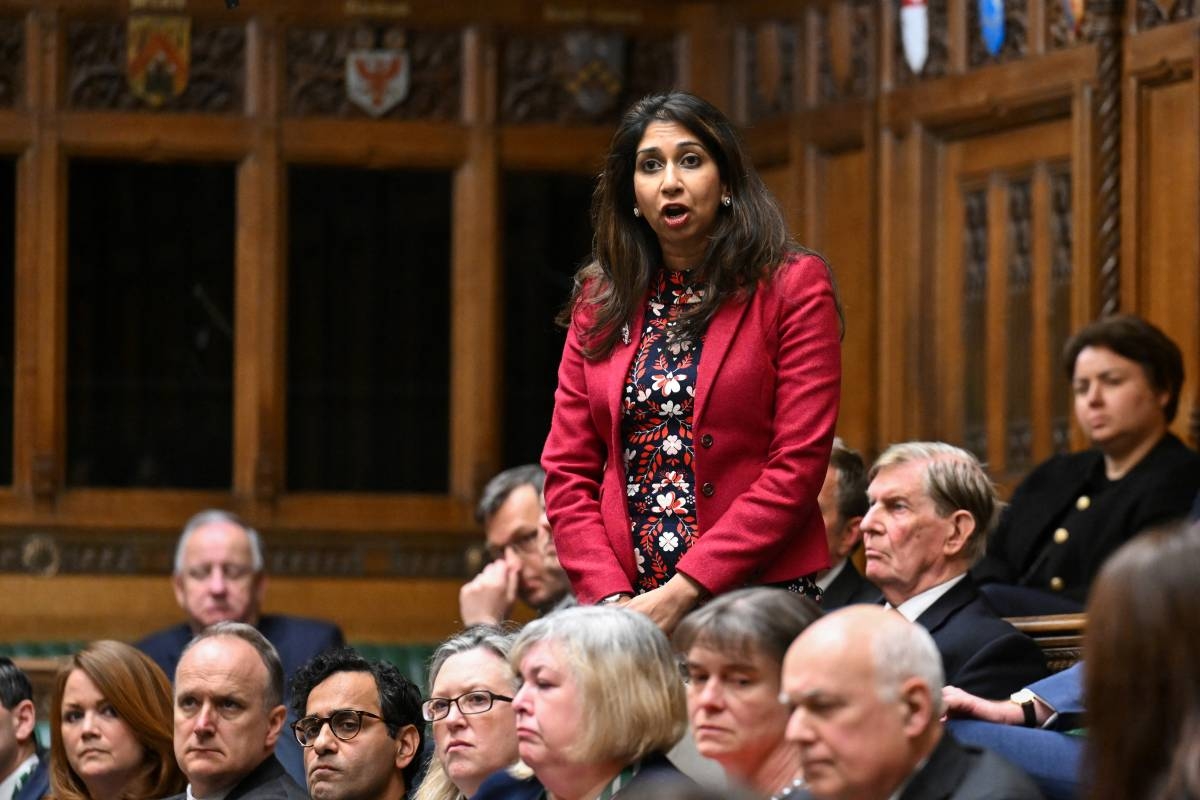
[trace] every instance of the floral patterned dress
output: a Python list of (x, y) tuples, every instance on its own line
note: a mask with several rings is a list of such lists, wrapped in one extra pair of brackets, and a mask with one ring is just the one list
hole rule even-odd
[(646, 322), (622, 397), (622, 427), (628, 508), (638, 572), (635, 590), (640, 594), (659, 587), (674, 575), (677, 562), (693, 543), (697, 534), (693, 460), (694, 462), (693, 426), (697, 371), (704, 339), (693, 340), (674, 335), (674, 321), (688, 305), (703, 301), (703, 290), (693, 285), (691, 272), (663, 270), (657, 276), (647, 308)]

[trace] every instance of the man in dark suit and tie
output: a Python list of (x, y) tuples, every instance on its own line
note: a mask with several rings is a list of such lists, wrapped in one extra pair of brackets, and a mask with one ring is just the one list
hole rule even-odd
[(282, 736), (287, 712), (283, 704), (284, 672), (274, 647), (253, 627), (239, 622), (220, 622), (205, 629), (192, 640), (181, 655), (175, 676), (174, 749), (176, 758), (189, 783), (186, 791), (170, 800), (307, 800), (308, 794), (290, 777), (274, 754), (277, 740)]
[(881, 589), (887, 605), (929, 630), (942, 655), (946, 681), (970, 693), (990, 699), (1003, 698), (1049, 674), (1039, 646), (999, 616), (980, 593), (967, 571), (984, 553), (988, 531), (994, 523), (998, 501), (994, 486), (975, 457), (963, 449), (939, 442), (911, 442), (890, 446), (872, 466), (868, 491), (869, 508), (861, 523), (866, 561), (866, 577)]
[(861, 541), (860, 523), (867, 510), (867, 494), (866, 467), (859, 453), (846, 447), (841, 438), (835, 438), (824, 482), (818, 497), (818, 503), (825, 525), (831, 563), (830, 569), (817, 578), (817, 584), (822, 590), (821, 604), (824, 609), (831, 610), (855, 603), (878, 603), (882, 597), (880, 591), (859, 573), (850, 557)]
[(1042, 797), (1027, 775), (988, 751), (958, 743), (942, 726), (942, 669), (938, 649), (926, 630), (879, 606), (857, 605), (835, 611), (811, 624), (790, 647), (783, 663), (781, 699), (791, 710), (785, 737), (798, 745), (806, 787), (793, 795), (801, 800), (1038, 800)]
[[(206, 510), (195, 515), (186, 523), (177, 545), (172, 579), (175, 597), (188, 621), (153, 634), (137, 643), (138, 647), (157, 663), (168, 676), (174, 676), (182, 652), (193, 636), (214, 623), (226, 621), (240, 622), (256, 627), (276, 649), (284, 669), (285, 681), (289, 682), (297, 669), (317, 654), (344, 643), (342, 632), (337, 626), (327, 622), (284, 615), (262, 615), (260, 611), (265, 595), (267, 580), (260, 537), (254, 529), (234, 514), (218, 510)], [(300, 749), (291, 735), (279, 739), (279, 756), (290, 773), (299, 781), (303, 781), (303, 767)], [(290, 700), (285, 691), (284, 703)]]

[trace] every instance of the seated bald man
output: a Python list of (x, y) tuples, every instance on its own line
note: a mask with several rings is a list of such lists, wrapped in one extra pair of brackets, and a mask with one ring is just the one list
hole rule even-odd
[(991, 752), (959, 744), (941, 725), (943, 676), (940, 656), (928, 631), (879, 606), (857, 605), (835, 611), (811, 624), (789, 648), (783, 664), (781, 701), (791, 708), (786, 737), (797, 744), (807, 787), (794, 795), (801, 800), (1040, 800), (1041, 795), (1028, 777)]

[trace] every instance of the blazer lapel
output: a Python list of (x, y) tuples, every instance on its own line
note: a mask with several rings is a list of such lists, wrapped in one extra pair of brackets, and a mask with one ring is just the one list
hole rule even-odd
[(628, 337), (623, 336), (617, 339), (612, 350), (606, 358), (598, 362), (585, 361), (585, 371), (595, 371), (596, 377), (607, 399), (610, 429), (610, 446), (616, 448), (613, 452), (617, 454), (617, 462), (621, 464), (620, 443), (621, 404), (624, 397), (624, 388), (628, 375), (632, 359), (640, 343), (641, 333), (645, 323), (645, 310), (647, 299), (643, 298), (630, 327)]
[(901, 794), (900, 800), (940, 800), (951, 797), (958, 786), (962, 781), (966, 770), (965, 755), (948, 733), (945, 732), (924, 766), (912, 779)]
[(945, 622), (951, 616), (964, 606), (973, 601), (978, 594), (977, 587), (969, 575), (968, 575), (956, 584), (915, 620), (931, 633), (937, 631)]
[(745, 298), (737, 296), (727, 299), (720, 307), (710, 322), (704, 334), (704, 339), (700, 361), (697, 368), (697, 379), (694, 418), (694, 425), (698, 427), (709, 395), (708, 388), (714, 385), (715, 378), (729, 350), (749, 305)]

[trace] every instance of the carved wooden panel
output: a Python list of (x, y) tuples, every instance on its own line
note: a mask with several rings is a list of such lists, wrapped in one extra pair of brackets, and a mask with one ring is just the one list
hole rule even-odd
[(817, 12), (819, 29), (817, 62), (819, 98), (822, 104), (848, 98), (861, 98), (871, 93), (871, 80), (874, 73), (873, 36), (874, 7), (870, 2), (848, 1)]
[(574, 30), (555, 35), (511, 33), (503, 38), (500, 83), (500, 118), (506, 122), (525, 123), (546, 122), (584, 124), (607, 124), (615, 121), (625, 108), (644, 95), (668, 90), (678, 83), (677, 44), (671, 35), (631, 37), (609, 31)]
[(1023, 472), (1031, 465), (1032, 443), (1031, 396), (1032, 332), (1033, 328), (1032, 284), (1031, 182), (1027, 179), (1010, 182), (1008, 193), (1007, 266), (1007, 374), (1005, 466), (1009, 474)]
[(131, 91), (127, 77), (126, 20), (106, 21), (72, 21), (67, 26), (67, 106), (78, 109), (221, 113), (238, 113), (243, 107), (245, 76), (245, 29), (235, 25), (218, 25), (198, 20), (191, 21), (189, 75), (186, 87), (178, 97), (171, 97), (155, 109)]
[(902, 86), (910, 84), (917, 78), (928, 79), (941, 77), (947, 74), (949, 66), (949, 19), (948, 8), (949, 0), (927, 0), (928, 34), (927, 58), (918, 76), (914, 76), (905, 58), (902, 42), (903, 38), (898, 14), (896, 18), (896, 28), (893, 34), (894, 44), (894, 73), (897, 85)]
[[(268, 575), (283, 576), (422, 578), (459, 578), (467, 576), (478, 558), (459, 536), (411, 535), (401, 538), (384, 534), (347, 536), (337, 533), (303, 533), (276, 531), (263, 533)], [(172, 572), (175, 537), (168, 532), (99, 534), (94, 531), (63, 531), (41, 532), (7, 530), (0, 533), (0, 572), (46, 576), (82, 574), (101, 575), (168, 575)]]
[(0, 108), (13, 108), (19, 105), (24, 95), (24, 32), (23, 21), (19, 18), (0, 18)]
[(1081, 43), (1085, 38), (1084, 32), (1086, 16), (1082, 0), (1046, 0), (1045, 8), (1046, 14), (1047, 47), (1051, 50), (1060, 49)]
[[(328, 116), (348, 118), (375, 118), (399, 120), (420, 119), (451, 122), (460, 116), (462, 85), (462, 37), (459, 31), (410, 29), (394, 24), (359, 21), (346, 26), (334, 28), (289, 28), (286, 34), (286, 113), (293, 116)], [(386, 51), (406, 53), (409, 71), (407, 88), (401, 99), (382, 113), (370, 114), (352, 100), (347, 90), (347, 60), (355, 51)]]
[(796, 26), (775, 22), (767, 22), (752, 28), (743, 28), (738, 32), (742, 42), (740, 52), (745, 60), (742, 72), (744, 79), (742, 90), (746, 94), (749, 121), (761, 120), (789, 113), (794, 110), (797, 78), (797, 47), (800, 34)]
[(1195, 16), (1195, 0), (1138, 0), (1137, 11), (1137, 24), (1139, 30), (1146, 30), (1167, 24), (1189, 19)]
[(984, 43), (980, 26), (980, 14), (977, 0), (966, 0), (968, 33), (968, 62), (970, 67), (977, 67), (992, 63), (998, 63), (1024, 57), (1028, 52), (1028, 25), (1029, 19), (1028, 0), (1004, 0), (1005, 35), (999, 53), (994, 56), (988, 52)]
[(963, 262), (965, 269), (962, 318), (964, 351), (967, 355), (964, 382), (965, 401), (964, 410), (964, 445), (982, 461), (987, 461), (987, 414), (988, 378), (986, 358), (987, 330), (988, 232), (987, 189), (980, 188), (964, 194), (964, 244)]
[[(1050, 354), (1052, 359), (1052, 386), (1061, 387), (1058, 359), (1071, 332), (1071, 300), (1073, 273), (1072, 185), (1071, 172), (1064, 170), (1050, 174), (1050, 225), (1051, 249), (1050, 306), (1048, 317)], [(1071, 406), (1068, 391), (1052, 391), (1052, 410), (1051, 423), (1054, 452), (1068, 452), (1070, 448), (1069, 433), (1069, 421)]]

